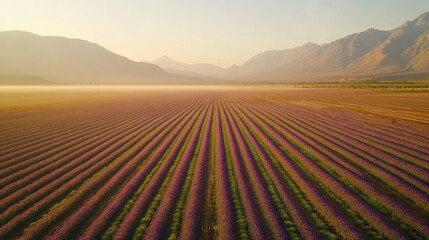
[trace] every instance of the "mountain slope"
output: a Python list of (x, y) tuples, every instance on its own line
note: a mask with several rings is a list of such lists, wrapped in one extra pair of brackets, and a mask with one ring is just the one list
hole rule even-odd
[(367, 78), (373, 76), (386, 75), (411, 74), (429, 72), (429, 12), (421, 15), (413, 21), (409, 21), (396, 29), (389, 31), (370, 29), (363, 32), (352, 34), (328, 44), (320, 45), (311, 43), (292, 49), (269, 51), (257, 55), (240, 66), (235, 66), (226, 70), (226, 76), (245, 79), (270, 80), (280, 81), (315, 80), (339, 78)]
[(429, 69), (429, 31), (427, 31), (427, 32), (421, 35), (415, 42), (411, 47), (404, 51), (405, 52), (401, 55), (405, 58), (409, 58), (411, 67), (414, 69), (422, 71)]
[(410, 21), (399, 27), (391, 31), (391, 32), (388, 38), (371, 51), (356, 61), (350, 64), (347, 68), (356, 69), (360, 71), (377, 72), (392, 70), (421, 70), (429, 68), (424, 62), (428, 61), (429, 55), (421, 55), (428, 51), (428, 40), (427, 36), (429, 32), (429, 12), (420, 16), (413, 21)]
[(113, 53), (96, 44), (81, 40), (58, 37), (49, 37), (39, 36), (31, 33), (18, 31), (11, 31), (7, 32), (0, 32), (0, 73), (7, 74), (24, 74), (41, 76), (55, 83), (80, 84), (115, 83), (153, 83), (165, 81), (171, 81), (174, 77), (155, 65), (146, 63), (138, 63)]
[(388, 37), (388, 32), (372, 29), (367, 30), (367, 31), (350, 35), (343, 38), (321, 46), (313, 43), (308, 43), (300, 47), (292, 49), (266, 52), (258, 55), (251, 59), (234, 71), (244, 75), (259, 74), (257, 75), (265, 74), (277, 76), (291, 74), (305, 74), (319, 72), (324, 72), (341, 69), (359, 58), (370, 51)]

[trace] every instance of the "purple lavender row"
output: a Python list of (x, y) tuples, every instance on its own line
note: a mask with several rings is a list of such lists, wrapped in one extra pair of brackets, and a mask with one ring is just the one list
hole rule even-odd
[[(55, 137), (61, 137), (67, 134), (73, 133), (76, 131), (78, 131), (92, 127), (92, 123), (105, 119), (104, 120), (117, 117), (122, 115), (120, 114), (114, 114), (106, 115), (104, 118), (102, 114), (93, 114), (94, 113), (86, 115), (80, 115), (80, 117), (84, 117), (85, 121), (85, 124), (82, 124), (82, 119), (66, 119), (62, 121), (58, 121), (47, 126), (35, 126), (32, 124), (27, 126), (31, 129), (19, 129), (24, 132), (19, 133), (13, 132), (9, 138), (6, 136), (2, 136), (2, 140), (0, 144), (2, 150), (0, 150), (0, 163), (11, 160), (18, 155), (11, 156), (7, 155), (24, 147), (32, 147), (31, 150), (37, 149), (36, 145), (42, 141), (46, 141)], [(52, 127), (53, 124), (56, 127)], [(101, 116), (101, 120), (99, 117)]]
[[(129, 160), (127, 165), (125, 166), (114, 176), (106, 183), (93, 195), (82, 204), (80, 205), (79, 209), (61, 223), (58, 226), (48, 238), (57, 239), (63, 239), (68, 236), (69, 232), (87, 216), (93, 211), (94, 206), (96, 206), (106, 198), (111, 191), (119, 186), (123, 186), (122, 189), (126, 188), (130, 185), (135, 188), (137, 187), (137, 184), (129, 181), (124, 183), (122, 183), (125, 178), (138, 166), (140, 161), (150, 154), (153, 149), (145, 148), (144, 150), (139, 152), (139, 154)], [(143, 168), (138, 169), (137, 174), (140, 172), (144, 172), (147, 174), (153, 166), (144, 165)], [(154, 147), (158, 148), (159, 146), (157, 143)], [(157, 160), (163, 155), (159, 154)], [(121, 194), (121, 191), (120, 191), (114, 195)], [(109, 206), (104, 207), (109, 209)]]
[[(416, 228), (423, 232), (428, 231), (428, 228), (425, 227), (424, 220), (415, 215), (413, 211), (409, 210), (407, 205), (399, 204), (387, 195), (383, 193), (354, 173), (346, 170), (343, 166), (337, 163), (341, 161), (337, 156), (331, 155), (328, 157), (321, 153), (321, 151), (317, 148), (321, 145), (311, 140), (313, 139), (319, 142), (327, 143), (328, 142), (320, 137), (302, 129), (302, 132), (297, 132), (290, 128), (288, 133), (284, 133), (292, 137), (296, 142), (299, 145), (308, 151), (326, 165), (342, 177), (351, 183), (372, 199), (374, 199), (386, 206), (389, 210), (398, 215), (406, 222), (412, 226), (416, 226)], [(337, 150), (335, 147), (327, 146), (331, 149)], [(293, 124), (293, 121), (288, 121), (288, 124)], [(312, 138), (306, 138), (306, 135), (310, 136)], [(300, 122), (304, 122), (302, 117)], [(312, 146), (306, 143), (312, 143)], [(268, 113), (268, 110), (263, 112)]]
[[(368, 125), (364, 125), (360, 124), (355, 120), (348, 120), (334, 121), (328, 117), (338, 113), (332, 113), (333, 112), (326, 114), (327, 116), (321, 114), (317, 115), (318, 117), (318, 121), (322, 122), (326, 125), (329, 125), (337, 127), (347, 132), (378, 143), (386, 147), (390, 147), (399, 150), (403, 153), (409, 154), (413, 156), (418, 157), (420, 162), (428, 162), (429, 156), (429, 146), (426, 148), (420, 145), (421, 141), (416, 141), (411, 138), (404, 139), (393, 137), (385, 132), (380, 132)], [(305, 111), (310, 116), (316, 116), (312, 112), (302, 108), (300, 109), (292, 110), (297, 113), (301, 111)], [(355, 126), (353, 127), (349, 126), (351, 122)]]
[[(70, 130), (64, 131), (64, 129), (60, 129), (60, 131), (50, 132), (48, 129), (43, 131), (39, 136), (33, 136), (32, 138), (27, 136), (26, 140), (31, 139), (33, 140), (27, 144), (30, 144), (28, 145), (20, 143), (16, 148), (19, 149), (30, 146), (30, 148), (26, 148), (27, 152), (31, 152), (34, 154), (38, 152), (44, 153), (40, 149), (47, 145), (45, 139), (41, 136), (44, 134), (48, 135), (47, 140), (49, 140), (58, 138), (62, 139), (66, 139), (66, 136), (70, 135), (69, 132), (71, 132), (71, 135), (75, 135), (77, 131), (78, 132), (83, 132), (88, 133), (88, 131), (98, 127), (110, 122), (120, 116), (129, 115), (129, 116), (133, 115), (129, 113), (125, 114), (120, 113), (113, 115), (111, 114), (105, 118), (103, 114), (96, 114), (97, 118), (95, 120), (88, 123), (84, 125), (81, 124), (77, 126)], [(19, 158), (26, 159), (19, 153), (13, 153), (17, 151), (12, 148), (9, 149), (13, 151), (11, 151), (14, 155), (12, 159), (16, 162), (22, 163), (22, 160)], [(85, 119), (85, 121), (88, 121), (87, 116), (79, 116)], [(139, 110), (138, 114), (143, 114), (143, 112)], [(68, 125), (64, 123), (63, 127), (67, 127)], [(147, 109), (146, 112), (151, 112), (150, 109)], [(2, 169), (6, 166), (0, 165)], [(0, 156), (0, 157), (4, 157), (4, 155)], [(3, 164), (8, 164), (6, 163), (0, 163)]]
[[(115, 195), (113, 199), (109, 203), (101, 212), (96, 218), (92, 220), (89, 224), (82, 232), (82, 237), (89, 239), (98, 239), (102, 233), (107, 227), (109, 223), (120, 210), (121, 207), (125, 205), (129, 198), (138, 188), (143, 180), (147, 177), (147, 175), (152, 168), (155, 163), (162, 157), (162, 152), (157, 150), (157, 154), (151, 155), (144, 165), (129, 181), (125, 187), (121, 189), (119, 193)], [(159, 147), (160, 149), (164, 149), (168, 147), (172, 140), (174, 135), (170, 134), (163, 142)], [(155, 140), (150, 142), (147, 148), (151, 149), (155, 148), (158, 141)], [(158, 135), (160, 137), (166, 134), (165, 132)], [(192, 108), (190, 111), (194, 111), (196, 108)], [(189, 114), (189, 110), (184, 114)], [(177, 117), (181, 117), (178, 113)]]
[[(12, 152), (17, 155), (19, 157), (15, 157), (13, 161), (9, 161), (5, 162), (0, 172), (0, 177), (4, 177), (8, 174), (13, 173), (26, 167), (32, 165), (37, 162), (51, 156), (63, 155), (67, 153), (61, 150), (62, 148), (75, 145), (77, 140), (81, 140), (82, 141), (89, 138), (90, 136), (98, 134), (100, 129), (105, 129), (105, 126), (112, 125), (112, 128), (119, 120), (129, 118), (134, 118), (138, 117), (137, 114), (130, 114), (120, 117), (108, 119), (110, 120), (105, 122), (98, 121), (93, 124), (96, 126), (88, 126), (88, 129), (79, 130), (77, 129), (75, 130), (75, 134), (70, 138), (60, 135), (61, 142), (56, 139), (51, 140), (56, 143), (62, 143), (57, 148), (47, 142), (41, 141), (43, 140), (38, 141), (39, 144), (46, 148), (40, 155), (32, 148), (23, 148), (17, 152)], [(138, 115), (144, 114), (143, 112)], [(53, 134), (51, 131), (49, 134)], [(8, 166), (4, 165), (7, 164)]]
[[(429, 139), (423, 139), (415, 138), (416, 132), (410, 132), (406, 135), (403, 136), (404, 130), (398, 126), (390, 127), (386, 130), (386, 124), (374, 122), (377, 118), (373, 116), (368, 116), (355, 112), (338, 109), (328, 109), (324, 110), (320, 109), (315, 114), (314, 109), (301, 108), (291, 104), (286, 110), (291, 110), (299, 112), (305, 112), (310, 115), (320, 117), (320, 119), (329, 122), (338, 122), (341, 126), (360, 133), (365, 137), (367, 133), (377, 138), (381, 138), (389, 142), (393, 142), (398, 144), (403, 145), (418, 151), (420, 146), (421, 147), (429, 148)], [(346, 125), (350, 122), (359, 125), (359, 128), (351, 129)], [(415, 141), (418, 145), (417, 146), (413, 145)]]
[[(128, 125), (132, 125), (138, 122), (141, 116), (145, 116), (145, 119), (151, 118), (155, 113), (148, 112), (149, 113), (143, 112), (137, 115), (127, 116), (127, 118), (115, 119), (113, 121), (114, 123), (110, 125), (100, 125), (96, 130), (103, 130), (102, 135), (98, 132), (94, 132), (93, 134), (89, 134), (83, 138), (82, 137), (78, 138), (78, 137), (73, 141), (65, 144), (61, 147), (63, 150), (55, 154), (55, 152), (51, 153), (52, 149), (46, 153), (33, 158), (31, 158), (38, 162), (34, 163), (30, 163), (27, 161), (14, 165), (14, 168), (8, 170), (14, 173), (12, 176), (6, 177), (0, 180), (0, 186), (1, 186), (10, 182), (17, 178), (20, 178), (24, 175), (28, 177), (30, 173), (32, 173), (36, 170), (48, 165), (52, 162), (56, 162), (56, 164), (60, 164), (55, 160), (62, 159), (62, 163), (64, 161), (63, 157), (71, 153), (76, 156), (86, 151), (85, 149), (95, 144), (88, 145), (95, 142), (95, 138), (89, 139), (87, 144), (84, 140), (92, 136), (97, 136), (97, 138), (101, 138), (102, 136), (106, 135), (108, 131), (104, 131), (106, 128), (110, 130), (117, 126), (121, 126), (121, 121), (125, 121), (127, 119), (135, 119), (135, 122), (129, 122)], [(28, 168), (21, 169), (24, 171), (19, 171), (17, 166), (21, 165)], [(83, 143), (85, 147), (77, 147), (77, 145), (82, 145)], [(172, 105), (170, 111), (174, 109)], [(169, 111), (169, 109), (165, 109), (164, 111)], [(149, 119), (144, 121), (150, 121)], [(156, 113), (157, 114), (163, 114), (161, 113)], [(49, 167), (52, 169), (52, 166)], [(39, 168), (36, 166), (40, 166)]]
[(102, 125), (111, 123), (113, 120), (109, 118), (105, 119), (99, 119), (86, 125), (82, 128), (75, 128), (73, 132), (71, 129), (68, 133), (61, 132), (57, 134), (49, 133), (55, 136), (49, 137), (49, 140), (43, 141), (41, 140), (37, 141), (38, 136), (34, 136), (34, 141), (27, 147), (24, 145), (19, 145), (15, 148), (13, 148), (13, 152), (9, 152), (8, 154), (2, 155), (2, 161), (0, 164), (0, 176), (4, 177), (3, 173), (1, 173), (9, 167), (16, 167), (15, 164), (25, 162), (32, 157), (45, 153), (56, 148), (60, 148), (71, 140), (78, 138), (85, 137), (86, 135), (97, 131)]
[(226, 164), (226, 158), (224, 150), (223, 138), (222, 129), (222, 123), (220, 119), (219, 107), (219, 103), (216, 101), (215, 116), (215, 158), (215, 193), (216, 215), (216, 219), (218, 227), (217, 232), (217, 238), (222, 239), (229, 240), (238, 238), (235, 229), (236, 229), (234, 221), (234, 210), (232, 200), (232, 196), (231, 191), (228, 180), (228, 172)]
[[(31, 130), (37, 129), (36, 133), (25, 131), (21, 140), (14, 132), (13, 137), (13, 141), (9, 141), (8, 143), (0, 146), (6, 148), (0, 152), (0, 159), (4, 159), (6, 153), (10, 153), (15, 151), (24, 147), (32, 147), (26, 150), (34, 152), (44, 146), (41, 143), (58, 137), (63, 139), (70, 133), (74, 134), (76, 132), (84, 129), (89, 130), (99, 125), (104, 124), (104, 121), (117, 118), (118, 116), (131, 115), (130, 113), (136, 112), (141, 114), (142, 112), (137, 109), (129, 110), (130, 109), (124, 110), (122, 106), (115, 107), (109, 105), (110, 113), (99, 113), (99, 107), (95, 111), (91, 109), (90, 114), (86, 113), (85, 115), (75, 115), (79, 119), (74, 119), (74, 116), (61, 120), (60, 127), (53, 129), (49, 126), (56, 123), (52, 123), (47, 127), (38, 127), (31, 124)], [(148, 112), (151, 112), (151, 109), (157, 109), (147, 102), (144, 105)], [(70, 122), (69, 118), (73, 118), (75, 122), (69, 123)], [(16, 158), (19, 154), (15, 154), (11, 160)], [(152, 108), (148, 108), (149, 104)], [(169, 104), (167, 102), (162, 104)]]
[[(272, 146), (270, 150), (272, 153), (282, 166), (286, 173), (295, 181), (317, 212), (319, 212), (330, 225), (335, 227), (339, 234), (345, 238), (352, 239), (362, 239), (363, 237), (361, 233), (356, 229), (350, 219), (342, 213), (335, 204), (326, 197), (324, 195), (321, 190), (316, 187), (311, 181), (306, 178), (304, 173), (286, 156), (284, 154), (278, 145), (273, 142), (273, 139), (281, 139), (278, 133), (262, 120), (258, 116), (252, 115), (251, 121), (258, 126), (257, 129), (260, 129), (260, 135), (258, 135), (264, 143), (267, 143)], [(249, 114), (248, 110), (243, 113)]]
[[(243, 127), (246, 137), (254, 148), (256, 152), (261, 159), (264, 167), (270, 176), (275, 185), (280, 197), (285, 205), (293, 221), (296, 225), (302, 236), (306, 239), (318, 239), (317, 233), (315, 231), (309, 223), (311, 220), (306, 217), (303, 213), (305, 210), (295, 201), (291, 195), (290, 191), (286, 188), (284, 182), (280, 173), (276, 170), (271, 161), (255, 138), (255, 136), (251, 133), (249, 129), (252, 129), (255, 133), (256, 136), (261, 137), (265, 135), (246, 115), (242, 113), (241, 109), (237, 106), (235, 106), (236, 109), (234, 114), (237, 120), (237, 124), (244, 126), (248, 125), (248, 127)], [(265, 146), (270, 150), (275, 148), (274, 144), (270, 141), (264, 141)]]
[[(69, 142), (79, 138), (86, 138), (87, 134), (95, 133), (97, 131), (102, 128), (99, 126), (93, 131), (89, 131), (95, 126), (88, 126), (88, 128), (74, 131), (68, 136), (61, 137), (61, 135), (54, 139), (52, 139), (46, 142), (41, 141), (33, 145), (28, 148), (21, 146), (15, 151), (4, 156), (9, 158), (8, 159), (0, 163), (0, 178), (3, 178), (14, 172), (32, 164), (38, 160), (51, 156), (56, 153), (60, 153), (63, 146), (67, 144), (70, 146)], [(108, 121), (104, 121), (100, 124), (104, 124)], [(108, 122), (113, 122), (110, 118)], [(39, 155), (43, 155), (40, 158)]]
[[(143, 131), (138, 131), (136, 136), (133, 134), (128, 136), (132, 136), (135, 138), (130, 138), (127, 136), (123, 137), (123, 140), (113, 144), (111, 147), (105, 148), (101, 154), (97, 155), (96, 164), (97, 168), (92, 168), (90, 175), (83, 177), (82, 174), (78, 175), (78, 179), (74, 179), (72, 183), (78, 186), (84, 180), (92, 176), (95, 172), (92, 171), (102, 168), (106, 172), (120, 170), (120, 166), (126, 163), (127, 159), (125, 158), (114, 160), (133, 146), (140, 141), (142, 146), (144, 146), (145, 142), (149, 142), (155, 137), (147, 134), (151, 132)], [(49, 212), (45, 219), (41, 219), (33, 226), (27, 232), (30, 236), (39, 234), (46, 226), (48, 226), (59, 216), (70, 209), (75, 204), (77, 204), (70, 200), (77, 200), (77, 193), (64, 200), (61, 205)], [(54, 192), (57, 197), (52, 197), (52, 193), (47, 200), (58, 200), (58, 194), (61, 194), (61, 189), (69, 186), (67, 184)], [(80, 188), (80, 191), (84, 193), (91, 190), (91, 188), (87, 188), (87, 184)], [(135, 148), (127, 154), (132, 155), (137, 154), (140, 150), (139, 148)], [(42, 206), (46, 206), (47, 201), (43, 201), (35, 205), (43, 209)], [(108, 175), (98, 174), (100, 175), (95, 175), (99, 178), (104, 177), (108, 177)], [(32, 207), (30, 210), (37, 213), (38, 208)], [(159, 125), (154, 132), (162, 130)], [(112, 154), (111, 148), (116, 149)], [(93, 181), (87, 183), (92, 186)], [(52, 222), (48, 220), (52, 218)], [(104, 161), (100, 161), (101, 158)], [(96, 189), (94, 186), (92, 189)], [(55, 210), (55, 212), (51, 212)]]
[[(171, 177), (171, 179), (166, 188), (163, 194), (158, 208), (144, 234), (144, 239), (159, 239), (166, 233), (163, 230), (167, 224), (171, 217), (170, 216), (174, 209), (175, 204), (180, 195), (182, 187), (189, 169), (190, 165), (195, 153), (195, 147), (199, 139), (199, 135), (202, 129), (203, 124), (204, 120), (207, 116), (207, 110), (199, 116), (199, 120), (194, 124), (195, 128), (192, 133), (191, 137), (185, 148), (183, 155), (175, 161), (179, 161), (178, 165), (175, 170)], [(206, 125), (205, 132), (208, 128)]]
[(207, 173), (208, 155), (210, 148), (209, 144), (212, 125), (213, 115), (213, 105), (210, 110), (208, 118), (206, 124), (206, 128), (202, 136), (201, 144), (200, 148), (195, 165), (195, 169), (192, 178), (189, 191), (183, 212), (183, 221), (181, 225), (179, 235), (179, 239), (185, 240), (188, 239), (197, 239), (198, 235), (198, 232), (201, 227), (201, 220), (202, 210), (200, 207), (203, 201), (204, 196), (203, 195), (205, 185), (203, 184), (205, 183), (204, 179)]
[[(1, 190), (1, 192), (5, 191), (9, 195), (3, 200), (2, 209), (9, 206), (9, 203), (15, 203), (24, 196), (27, 196), (27, 203), (30, 203), (29, 199), (29, 195), (35, 191), (42, 192), (44, 187), (49, 186), (46, 184), (52, 184), (54, 180), (58, 178), (58, 176), (63, 176), (59, 180), (54, 182), (60, 186), (69, 180), (65, 176), (72, 177), (76, 175), (71, 175), (71, 171), (77, 174), (81, 172), (85, 169), (84, 166), (91, 166), (90, 163), (94, 163), (86, 161), (99, 152), (106, 148), (117, 141), (120, 141), (127, 133), (132, 134), (143, 126), (146, 126), (145, 122), (141, 122), (139, 125), (131, 124), (134, 121), (126, 121), (121, 124), (131, 127), (128, 129), (122, 129), (124, 133), (118, 130), (118, 136), (112, 135), (110, 139), (100, 145), (88, 152), (82, 154), (74, 159), (65, 159), (64, 165), (52, 171), (50, 170), (45, 170), (39, 171), (39, 175), (35, 175), (38, 179), (36, 181), (30, 182), (31, 184), (26, 187), (21, 186), (21, 188), (16, 192), (12, 194), (7, 192), (10, 189), (12, 189), (21, 182), (27, 180), (27, 178), (25, 178), (12, 184)], [(151, 118), (147, 121), (150, 122)]]
[(263, 224), (257, 212), (258, 207), (254, 201), (251, 192), (250, 185), (247, 181), (245, 175), (245, 171), (240, 161), (240, 157), (236, 143), (233, 137), (233, 133), (231, 131), (231, 124), (227, 118), (222, 105), (220, 107), (221, 114), (221, 118), (225, 127), (226, 137), (226, 141), (228, 142), (230, 151), (229, 153), (231, 157), (234, 174), (238, 186), (238, 190), (244, 210), (244, 214), (249, 228), (249, 232), (251, 237), (257, 239), (268, 239), (264, 231)]
[[(42, 198), (58, 187), (66, 183), (75, 176), (96, 163), (95, 161), (87, 161), (104, 149), (115, 142), (126, 136), (125, 134), (118, 134), (113, 140), (109, 141), (101, 146), (99, 146), (81, 155), (68, 164), (53, 171), (38, 171), (38, 175), (34, 176), (37, 177), (27, 185), (16, 189), (18, 190), (5, 197), (7, 198), (1, 199), (3, 203), (1, 207), (2, 213), (1, 215), (3, 220), (10, 218), (5, 216), (12, 216), (26, 209), (26, 207)], [(15, 185), (11, 184), (2, 190), (7, 191)], [(135, 127), (134, 129), (127, 130), (131, 133), (139, 128)], [(61, 175), (61, 179), (57, 177)], [(20, 181), (16, 182), (20, 184)], [(24, 197), (26, 201), (23, 201)]]
[[(272, 201), (266, 185), (259, 171), (256, 166), (255, 160), (252, 156), (246, 144), (245, 140), (241, 134), (237, 126), (236, 117), (236, 113), (233, 113), (235, 119), (232, 119), (231, 112), (227, 111), (227, 116), (229, 120), (233, 132), (228, 134), (236, 137), (236, 144), (238, 144), (238, 148), (241, 155), (244, 166), (238, 166), (237, 170), (241, 172), (247, 172), (249, 175), (249, 179), (252, 184), (245, 184), (248, 185), (253, 186), (253, 190), (259, 204), (264, 217), (272, 233), (272, 236), (276, 239), (283, 239), (288, 238), (283, 228), (283, 224), (279, 215), (277, 211), (274, 206), (274, 202)], [(231, 145), (233, 149), (237, 149), (237, 146)]]
[[(349, 138), (348, 136), (339, 134), (323, 127), (325, 126), (316, 126), (312, 123), (313, 129), (319, 129), (324, 138), (329, 140), (342, 147), (342, 150), (338, 149), (341, 153), (350, 159), (354, 159), (359, 162), (359, 166), (364, 167), (367, 171), (374, 172), (383, 179), (387, 179), (386, 183), (406, 196), (411, 198), (421, 206), (425, 206), (427, 201), (427, 196), (416, 189), (422, 189), (423, 191), (427, 191), (427, 185), (418, 179), (405, 173), (396, 167), (391, 165), (388, 161), (394, 161), (391, 157), (383, 155), (386, 159), (380, 159), (377, 154), (373, 153), (371, 149), (367, 145)], [(304, 123), (309, 120), (304, 116), (299, 117), (301, 123)], [(410, 183), (408, 183), (398, 178), (399, 176)], [(428, 174), (425, 173), (420, 173), (424, 176)], [(363, 161), (362, 157), (368, 159)], [(345, 143), (353, 143), (351, 144), (347, 144)]]
[(132, 118), (127, 119), (122, 119), (117, 121), (116, 125), (110, 126), (105, 126), (110, 130), (105, 132), (103, 128), (99, 130), (102, 134), (96, 132), (92, 135), (89, 135), (87, 139), (76, 138), (71, 145), (64, 145), (58, 154), (50, 154), (48, 150), (48, 156), (35, 163), (27, 165), (28, 166), (20, 171), (16, 171), (11, 175), (0, 180), (0, 191), (0, 199), (11, 194), (17, 190), (37, 180), (40, 180), (40, 173), (44, 173), (42, 176), (48, 173), (52, 175), (55, 172), (64, 172), (59, 174), (59, 176), (82, 163), (73, 160), (79, 157), (79, 156), (96, 147), (105, 141), (105, 137), (113, 133), (112, 137), (119, 134), (121, 127), (125, 122), (129, 122), (130, 126), (134, 126), (139, 121)]
[[(410, 141), (410, 138), (407, 143), (411, 144), (400, 144), (392, 143), (388, 141), (382, 137), (375, 137), (367, 133), (367, 127), (359, 127), (356, 121), (352, 122), (348, 122), (347, 128), (342, 121), (324, 120), (318, 117), (318, 123), (323, 123), (324, 126), (328, 128), (339, 130), (343, 133), (353, 137), (355, 139), (366, 143), (371, 146), (375, 146), (379, 149), (390, 153), (403, 159), (401, 162), (409, 165), (412, 167), (419, 167), (421, 168), (428, 165), (429, 154), (426, 150), (426, 152), (420, 148), (420, 150), (416, 150), (408, 145), (416, 146), (416, 142)], [(304, 116), (308, 116), (310, 122), (314, 114), (308, 111), (304, 111), (309, 114), (304, 114)], [(287, 112), (291, 112), (299, 115), (303, 111), (293, 110), (288, 109)], [(360, 133), (360, 131), (364, 131), (364, 133)], [(388, 144), (384, 143), (387, 142)]]
[[(91, 215), (90, 213), (94, 210), (94, 206), (103, 202), (103, 199), (108, 196), (109, 192), (121, 186), (122, 186), (119, 191), (111, 200), (108, 205), (103, 207), (102, 218), (99, 216), (92, 218), (90, 224), (101, 224), (100, 229), (96, 229), (86, 228), (89, 230), (102, 230), (105, 225), (116, 211), (120, 209), (119, 207), (113, 208), (118, 205), (123, 205), (124, 201), (120, 202), (123, 193), (128, 197), (140, 186), (138, 181), (147, 176), (147, 175), (156, 163), (162, 157), (162, 153), (159, 152), (160, 147), (171, 145), (171, 141), (160, 144), (164, 137), (173, 132), (173, 127), (177, 125), (178, 129), (191, 117), (184, 113), (174, 119), (180, 119), (180, 122), (166, 124), (167, 128), (160, 133), (150, 134), (157, 137), (143, 145), (144, 147), (139, 150), (137, 154), (128, 159), (128, 163), (113, 177), (106, 183), (101, 186), (96, 193), (80, 205), (79, 209), (72, 214), (66, 219), (62, 221), (50, 237), (57, 239), (65, 238), (84, 219)], [(91, 235), (85, 236), (87, 238), (97, 239), (99, 232), (92, 232)], [(137, 172), (126, 182), (122, 181), (134, 171)], [(141, 166), (142, 159), (146, 159), (142, 166)], [(150, 155), (154, 152), (158, 152), (160, 154)], [(192, 112), (193, 108), (189, 111)]]
[[(324, 179), (323, 184), (326, 186), (339, 197), (349, 204), (350, 207), (356, 212), (360, 213), (372, 226), (380, 231), (385, 233), (389, 236), (397, 239), (401, 239), (405, 237), (396, 229), (392, 229), (382, 216), (376, 212), (369, 206), (363, 202), (348, 189), (335, 180), (332, 176), (327, 173), (311, 160), (303, 153), (299, 150), (290, 142), (285, 139), (289, 138), (294, 142), (298, 141), (292, 136), (286, 136), (284, 133), (288, 131), (267, 117), (259, 115), (255, 114), (271, 125), (275, 133), (273, 135), (278, 142), (288, 151), (295, 156), (300, 163), (318, 179)], [(282, 132), (282, 135), (278, 134), (274, 129)]]
[[(56, 200), (66, 192), (69, 191), (83, 182), (87, 178), (94, 174), (95, 172), (111, 163), (115, 158), (131, 147), (148, 132), (142, 131), (138, 131), (134, 134), (127, 134), (127, 130), (121, 136), (120, 140), (115, 142), (116, 138), (110, 142), (108, 141), (106, 146), (99, 147), (100, 150), (94, 149), (94, 151), (101, 151), (101, 152), (82, 165), (82, 169), (78, 168), (63, 176), (60, 180), (64, 180), (68, 184), (63, 185), (59, 188), (55, 187), (56, 181), (51, 184), (47, 185), (49, 191), (55, 191), (48, 196), (46, 191), (37, 191), (33, 197), (36, 199), (45, 199), (34, 204), (26, 211), (22, 214), (16, 217), (1, 229), (6, 229), (13, 230), (12, 226), (16, 226), (32, 216), (34, 216), (39, 212), (46, 208), (52, 201)], [(21, 208), (30, 204), (31, 198), (26, 197), (25, 202), (22, 202), (23, 206)], [(81, 159), (88, 158), (84, 154)], [(12, 212), (16, 211), (12, 208), (8, 208)], [(89, 167), (89, 170), (81, 171), (84, 169)], [(0, 230), (1, 234), (5, 231)], [(88, 154), (92, 155), (92, 152), (89, 152)]]
[[(108, 164), (125, 149), (120, 147), (131, 147), (138, 140), (138, 135), (129, 135), (129, 139), (124, 136), (120, 136), (123, 138), (118, 142), (114, 143), (114, 141), (110, 144), (110, 148), (102, 147), (89, 152), (82, 156), (82, 158), (87, 158), (89, 154), (94, 156), (91, 160), (65, 175), (58, 180), (46, 185), (42, 191), (38, 191), (24, 199), (19, 205), (15, 205), (9, 208), (2, 216), (5, 219), (16, 216), (0, 228), (0, 236), (4, 236), (10, 233), (20, 225), (23, 225), (28, 220), (40, 214), (54, 201), (58, 201), (58, 199), (88, 178)], [(19, 211), (24, 211), (22, 214), (15, 216)], [(133, 142), (125, 144), (132, 139), (135, 139), (134, 143)], [(64, 180), (68, 184), (63, 184)], [(105, 159), (105, 161), (100, 161), (101, 159)], [(88, 168), (87, 171), (83, 169)]]
[[(128, 239), (131, 237), (135, 230), (145, 209), (150, 203), (152, 199), (156, 193), (156, 191), (163, 181), (164, 178), (174, 161), (176, 156), (185, 140), (192, 128), (192, 124), (196, 121), (199, 113), (202, 109), (194, 111), (194, 112), (191, 120), (187, 120), (182, 122), (180, 127), (176, 129), (173, 133), (169, 135), (168, 141), (171, 142), (178, 136), (177, 142), (173, 146), (168, 155), (163, 161), (161, 166), (159, 168), (151, 178), (151, 180), (138, 197), (135, 201), (132, 207), (122, 221), (113, 237), (115, 239)], [(158, 148), (154, 154), (162, 156), (167, 148)], [(182, 134), (178, 134), (183, 130)]]
[[(350, 137), (338, 131), (326, 127), (322, 125), (317, 125), (306, 117), (302, 115), (295, 117), (297, 123), (300, 124), (306, 123), (308, 129), (310, 128), (314, 130), (320, 131), (320, 133), (325, 139), (330, 139), (340, 145), (345, 149), (345, 154), (351, 154), (356, 153), (360, 156), (371, 161), (369, 163), (378, 165), (384, 169), (388, 169), (387, 173), (393, 173), (408, 181), (410, 183), (416, 188), (425, 191), (429, 190), (425, 190), (428, 186), (422, 179), (411, 174), (412, 170), (408, 171), (403, 170), (402, 167), (397, 167), (391, 163), (396, 161), (399, 166), (402, 166), (401, 161), (396, 159), (392, 159), (392, 156), (377, 152), (373, 154), (374, 150), (373, 151), (371, 147), (365, 144), (350, 138)], [(427, 175), (426, 171), (420, 168), (419, 170), (415, 169), (417, 172), (423, 176)], [(283, 117), (294, 117), (291, 114), (287, 115), (282, 114)], [(383, 158), (379, 158), (378, 154), (382, 155)], [(349, 142), (354, 144), (348, 144)]]

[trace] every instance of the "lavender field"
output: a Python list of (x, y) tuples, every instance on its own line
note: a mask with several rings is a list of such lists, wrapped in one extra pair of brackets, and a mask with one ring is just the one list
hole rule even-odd
[(81, 89), (53, 90), (41, 87), (37, 89), (2, 90), (0, 97), (0, 239), (282, 239), (429, 239), (429, 93), (399, 93), (365, 90), (329, 89), (300, 89), (277, 87), (233, 87), (177, 88)]

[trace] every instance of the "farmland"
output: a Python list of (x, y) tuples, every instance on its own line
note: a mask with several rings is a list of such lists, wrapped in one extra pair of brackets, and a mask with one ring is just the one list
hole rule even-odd
[(238, 87), (72, 87), (0, 88), (0, 239), (252, 239), (426, 239), (429, 234), (429, 93), (391, 92), (343, 89), (298, 89), (280, 86)]

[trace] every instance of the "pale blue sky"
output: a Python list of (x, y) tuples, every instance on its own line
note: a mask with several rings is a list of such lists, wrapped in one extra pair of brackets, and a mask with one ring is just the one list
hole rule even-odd
[(310, 41), (321, 44), (343, 37), (348, 34), (363, 31), (371, 27), (381, 29), (389, 30), (429, 10), (429, 0), (209, 0), (63, 0), (0, 0), (0, 31), (13, 30), (23, 30), (42, 35), (53, 35), (79, 38), (98, 43), (110, 50), (135, 60), (145, 60), (150, 61), (163, 55), (167, 55), (179, 61), (190, 63), (206, 62), (224, 66), (242, 63), (254, 55), (263, 51), (296, 47)]

